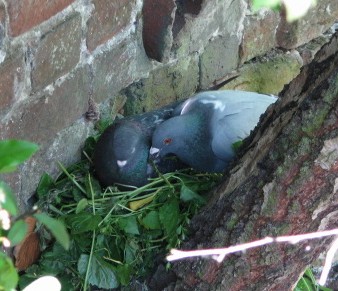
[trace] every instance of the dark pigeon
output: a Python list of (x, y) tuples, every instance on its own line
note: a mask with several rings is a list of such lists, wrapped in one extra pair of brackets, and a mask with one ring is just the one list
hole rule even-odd
[[(105, 187), (113, 185), (115, 183), (126, 185), (139, 187), (144, 185), (148, 182), (148, 178), (156, 177), (157, 173), (152, 164), (148, 162), (149, 152), (152, 134), (156, 126), (172, 116), (175, 112), (180, 113), (183, 101), (181, 101), (150, 112), (120, 119), (107, 128), (100, 137), (94, 149), (93, 163), (97, 177), (101, 185)], [(153, 161), (160, 173), (171, 172), (184, 166), (179, 160), (171, 157), (167, 157), (163, 159), (159, 158)]]
[(229, 163), (235, 156), (235, 145), (247, 137), (257, 124), (262, 113), (264, 113), (269, 105), (275, 102), (277, 98), (272, 96), (264, 95), (252, 92), (225, 90), (221, 91), (208, 91), (200, 93), (190, 98), (185, 102), (177, 115), (165, 121), (159, 125), (153, 133), (152, 144), (150, 151), (151, 156), (163, 158), (168, 155), (174, 154), (184, 163), (199, 171), (208, 172), (223, 172)]

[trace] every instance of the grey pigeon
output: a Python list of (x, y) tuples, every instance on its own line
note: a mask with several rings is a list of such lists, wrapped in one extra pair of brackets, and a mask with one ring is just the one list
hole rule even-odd
[(151, 156), (164, 158), (167, 155), (172, 154), (176, 155), (182, 162), (199, 171), (210, 172), (223, 172), (229, 163), (235, 156), (235, 150), (234, 145), (247, 137), (257, 124), (262, 113), (264, 113), (269, 105), (275, 102), (277, 98), (273, 96), (264, 95), (252, 92), (225, 90), (221, 91), (208, 91), (200, 93), (188, 99), (182, 106), (178, 115), (171, 118), (158, 125), (153, 134), (150, 152)]
[[(184, 103), (181, 101), (150, 112), (123, 118), (115, 122), (104, 131), (100, 137), (94, 149), (93, 162), (96, 175), (101, 185), (105, 187), (113, 185), (115, 183), (126, 185), (139, 187), (144, 185), (148, 182), (148, 178), (157, 176), (157, 173), (151, 163), (148, 163), (149, 152), (152, 134), (156, 126), (173, 115), (176, 108)], [(153, 162), (161, 173), (171, 172), (184, 166), (179, 160), (165, 157), (164, 159), (160, 158), (154, 160)], [(179, 107), (175, 112), (179, 113), (181, 111)]]

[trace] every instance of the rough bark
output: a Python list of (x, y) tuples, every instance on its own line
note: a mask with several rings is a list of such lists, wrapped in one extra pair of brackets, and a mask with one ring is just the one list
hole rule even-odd
[[(338, 33), (319, 51), (311, 64), (304, 67), (298, 77), (283, 90), (279, 100), (262, 119), (260, 125), (247, 141), (243, 155), (215, 192), (211, 201), (192, 222), (192, 234), (182, 249), (194, 249), (218, 247), (224, 247), (270, 236), (298, 234), (334, 228), (338, 227), (338, 93)], [(190, 259), (173, 263), (173, 270), (177, 279), (170, 284), (161, 284), (156, 275), (151, 282), (152, 290), (233, 290), (291, 290), (306, 267), (317, 258), (320, 253), (328, 249), (333, 238), (329, 237), (294, 244), (273, 244), (226, 257), (222, 264), (210, 259)], [(305, 246), (311, 246), (311, 251), (305, 251)], [(161, 277), (165, 276), (162, 269)]]

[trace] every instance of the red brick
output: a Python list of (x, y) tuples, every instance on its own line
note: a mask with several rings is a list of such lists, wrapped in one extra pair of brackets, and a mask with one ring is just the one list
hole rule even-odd
[(6, 113), (10, 106), (14, 103), (15, 99), (15, 91), (18, 92), (18, 87), (23, 80), (24, 68), (24, 54), (19, 50), (15, 50), (12, 55), (6, 58), (4, 62), (0, 64), (0, 113)]
[(55, 134), (71, 125), (85, 113), (87, 108), (89, 96), (89, 84), (87, 68), (78, 70), (74, 75), (59, 85), (55, 87), (53, 91), (50, 95), (46, 94), (36, 100), (22, 106), (11, 119), (7, 124), (0, 124), (0, 138), (12, 138), (25, 139), (43, 145), (55, 138)]
[(12, 36), (17, 36), (29, 30), (33, 27), (43, 22), (59, 12), (75, 1), (73, 0), (13, 0), (9, 0), (8, 4), (10, 34)]
[(87, 46), (90, 51), (94, 50), (97, 46), (105, 42), (115, 35), (119, 32), (130, 23), (131, 19), (131, 13), (136, 1), (124, 0), (117, 1), (107, 0), (93, 0), (94, 6), (95, 4), (95, 9), (87, 23), (88, 27), (87, 40)]
[(32, 85), (33, 91), (36, 91), (51, 83), (74, 68), (78, 62), (80, 57), (81, 33), (81, 18), (79, 14), (76, 14), (70, 18), (69, 18), (49, 32), (46, 35), (42, 36), (37, 48), (31, 47), (32, 51), (35, 51), (32, 72)]

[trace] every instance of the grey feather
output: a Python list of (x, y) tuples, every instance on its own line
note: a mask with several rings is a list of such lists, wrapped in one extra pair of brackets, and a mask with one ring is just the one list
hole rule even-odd
[(235, 153), (233, 144), (246, 138), (254, 128), (258, 122), (261, 114), (264, 113), (268, 106), (276, 101), (276, 97), (251, 92), (227, 90), (221, 91), (208, 91), (200, 93), (188, 99), (182, 106), (180, 114), (165, 121), (157, 127), (153, 134), (152, 143), (152, 151), (158, 148), (158, 155), (163, 157), (169, 154), (177, 155), (183, 162), (196, 169), (201, 171), (220, 172), (224, 171), (229, 161), (235, 157)]

